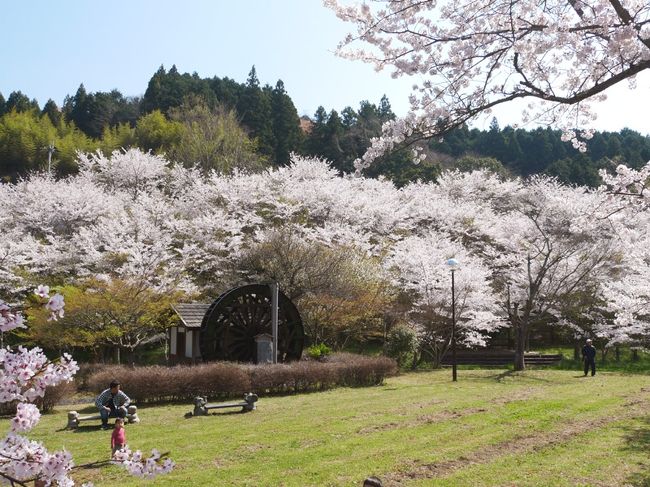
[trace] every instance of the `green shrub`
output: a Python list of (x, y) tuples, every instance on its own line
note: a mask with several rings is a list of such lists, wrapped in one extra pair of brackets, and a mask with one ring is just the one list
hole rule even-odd
[(390, 331), (386, 339), (385, 352), (388, 356), (394, 358), (398, 363), (400, 367), (404, 366), (412, 357), (417, 348), (417, 333), (412, 329), (405, 326), (397, 326)]
[(321, 359), (326, 357), (331, 354), (331, 349), (327, 345), (323, 343), (319, 343), (311, 346), (307, 350), (307, 354), (310, 358), (315, 359)]

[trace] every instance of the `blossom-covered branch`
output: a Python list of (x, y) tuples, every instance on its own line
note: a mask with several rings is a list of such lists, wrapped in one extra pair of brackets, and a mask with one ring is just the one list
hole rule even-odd
[[(356, 32), (347, 36), (339, 46), (339, 55), (373, 64), (377, 70), (390, 68), (394, 77), (411, 76), (418, 80), (410, 97), (411, 113), (404, 118), (385, 124), (381, 138), (374, 140), (371, 149), (357, 163), (357, 170), (366, 167), (380, 154), (398, 144), (410, 143), (415, 140), (440, 136), (499, 105), (519, 99), (528, 99), (530, 103), (522, 113), (524, 123), (532, 119), (548, 123), (559, 123), (566, 128), (582, 132), (594, 117), (590, 102), (603, 99), (605, 91), (626, 79), (632, 86), (636, 75), (650, 68), (650, 4), (644, 0), (535, 1), (475, 0), (390, 0), (349, 4), (343, 0), (324, 0), (340, 19), (356, 25)], [(574, 144), (582, 150), (584, 141), (578, 139)]]

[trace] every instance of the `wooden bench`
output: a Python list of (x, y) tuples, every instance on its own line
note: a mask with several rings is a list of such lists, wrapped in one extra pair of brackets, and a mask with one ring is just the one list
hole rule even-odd
[[(480, 352), (461, 352), (457, 353), (456, 364), (461, 365), (496, 366), (504, 366), (514, 363), (514, 352), (501, 352), (497, 353), (493, 352)], [(526, 365), (557, 365), (562, 359), (562, 354), (548, 354), (526, 353), (524, 356), (524, 361)], [(451, 353), (447, 353), (440, 364), (445, 365), (452, 365), (452, 360)]]
[[(68, 411), (68, 421), (67, 428), (72, 429), (77, 429), (82, 421), (90, 421), (101, 420), (101, 416), (99, 413), (97, 414), (81, 416), (78, 412), (74, 411)], [(126, 413), (125, 420), (129, 423), (139, 423), (140, 420), (137, 414), (137, 407), (133, 405), (130, 405), (127, 410), (127, 415)]]
[(240, 402), (235, 403), (207, 404), (207, 398), (199, 396), (194, 399), (194, 410), (192, 414), (194, 416), (204, 416), (210, 414), (207, 412), (211, 409), (217, 409), (241, 407), (242, 408), (241, 412), (248, 412), (256, 409), (256, 403), (258, 399), (258, 395), (251, 393), (246, 393), (244, 396), (244, 400)]

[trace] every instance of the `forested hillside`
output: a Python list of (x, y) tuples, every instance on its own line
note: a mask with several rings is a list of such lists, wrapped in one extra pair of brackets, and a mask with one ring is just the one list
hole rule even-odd
[[(35, 170), (46, 170), (49, 164), (60, 175), (77, 172), (76, 153), (99, 150), (110, 154), (114, 149), (136, 147), (167, 155), (170, 160), (228, 173), (237, 168), (256, 171), (266, 167), (287, 165), (291, 152), (327, 158), (340, 172), (353, 172), (353, 161), (365, 152), (372, 138), (380, 135), (382, 123), (394, 118), (389, 101), (385, 96), (376, 104), (366, 100), (360, 102), (358, 107), (344, 107), (340, 112), (319, 107), (313, 116), (299, 118), (298, 112), (282, 81), (278, 80), (274, 86), (261, 85), (254, 66), (243, 84), (229, 78), (201, 78), (197, 74), (179, 73), (175, 66), (168, 70), (161, 66), (150, 80), (142, 97), (125, 96), (118, 91), (89, 93), (83, 85), (59, 107), (51, 99), (42, 107), (20, 91), (11, 92), (6, 99), (0, 93), (0, 177), (10, 181)], [(587, 144), (588, 150), (583, 154), (563, 140), (561, 131), (548, 128), (521, 129), (508, 126), (502, 129), (494, 118), (489, 130), (463, 128), (455, 130), (443, 139), (429, 142), (426, 161), (414, 166), (407, 150), (397, 151), (365, 170), (365, 176), (385, 175), (399, 186), (414, 180), (435, 180), (441, 170), (451, 168), (465, 170), (488, 168), (504, 175), (523, 176), (540, 173), (557, 176), (562, 182), (592, 186), (600, 184), (598, 169), (614, 167), (621, 161), (636, 169), (650, 159), (650, 137), (628, 129), (617, 132), (596, 132)]]

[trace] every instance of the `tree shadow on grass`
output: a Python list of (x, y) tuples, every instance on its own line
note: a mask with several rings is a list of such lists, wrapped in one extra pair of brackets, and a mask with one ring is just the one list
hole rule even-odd
[[(646, 457), (650, 456), (650, 414), (642, 419), (642, 425), (627, 427), (625, 450), (631, 451), (645, 453)], [(627, 478), (625, 484), (636, 487), (650, 487), (650, 471), (645, 464), (640, 465), (641, 470)]]

